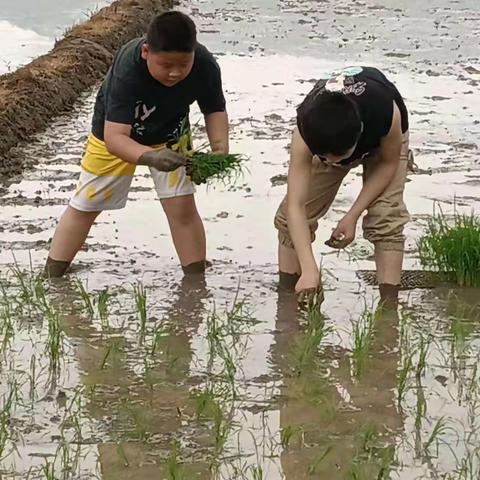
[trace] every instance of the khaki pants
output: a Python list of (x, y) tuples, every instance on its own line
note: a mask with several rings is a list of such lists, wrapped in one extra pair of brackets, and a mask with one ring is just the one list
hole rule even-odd
[[(393, 180), (383, 193), (369, 206), (367, 213), (363, 220), (363, 227), (364, 237), (380, 249), (389, 250), (403, 251), (405, 239), (403, 232), (404, 226), (409, 220), (409, 215), (403, 200), (403, 195), (407, 172), (413, 161), (413, 157), (409, 148), (409, 136), (407, 131), (403, 136), (400, 164)], [(315, 232), (318, 226), (318, 219), (324, 216), (333, 202), (343, 180), (350, 170), (361, 164), (363, 165), (363, 180), (365, 181), (372, 173), (381, 158), (377, 151), (365, 159), (347, 167), (326, 165), (315, 157), (313, 160), (309, 198), (306, 204), (307, 221), (310, 229), (312, 242), (315, 238)], [(278, 230), (280, 244), (289, 248), (294, 248), (292, 241), (289, 234), (286, 216), (286, 196), (281, 203), (275, 217), (275, 226)]]

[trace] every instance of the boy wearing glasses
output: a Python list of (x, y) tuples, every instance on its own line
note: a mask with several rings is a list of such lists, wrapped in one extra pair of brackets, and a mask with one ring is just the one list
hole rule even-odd
[(287, 194), (276, 213), (275, 222), (279, 237), (279, 265), (280, 285), (301, 294), (322, 291), (320, 272), (311, 247), (320, 218), (325, 215), (333, 201), (344, 178), (352, 168), (363, 165), (363, 188), (355, 201), (346, 214), (338, 223), (326, 245), (336, 248), (344, 248), (354, 240), (358, 220), (366, 210), (363, 222), (364, 237), (374, 244), (377, 276), (381, 297), (384, 303), (395, 305), (400, 285), (405, 241), (403, 230), (410, 217), (403, 200), (403, 194), (409, 160), (408, 113), (402, 97), (394, 85), (378, 69), (370, 67), (350, 67), (336, 72), (316, 84), (297, 110), (297, 126), (293, 132)]

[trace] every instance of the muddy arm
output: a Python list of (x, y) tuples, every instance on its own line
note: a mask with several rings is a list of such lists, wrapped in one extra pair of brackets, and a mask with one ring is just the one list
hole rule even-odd
[(311, 273), (313, 277), (317, 280), (319, 275), (311, 244), (311, 236), (307, 221), (305, 206), (309, 189), (311, 173), (312, 155), (308, 148), (301, 137), (297, 129), (295, 129), (293, 134), (291, 150), (291, 158), (288, 176), (287, 205), (287, 220), (290, 233), (298, 258), (301, 267), (302, 275)]

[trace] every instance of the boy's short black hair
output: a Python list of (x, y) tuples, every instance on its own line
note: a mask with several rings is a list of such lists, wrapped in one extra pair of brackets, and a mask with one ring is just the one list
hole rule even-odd
[(146, 42), (150, 49), (153, 53), (166, 52), (182, 52), (189, 53), (194, 51), (197, 43), (196, 36), (196, 28), (194, 23), (190, 17), (178, 11), (171, 11), (156, 16), (151, 22), (148, 28)]
[(300, 134), (311, 151), (315, 155), (333, 154), (337, 156), (343, 155), (357, 143), (362, 131), (362, 123), (360, 114), (357, 104), (346, 95), (340, 92), (322, 91), (324, 92), (308, 95), (297, 110), (297, 122)]

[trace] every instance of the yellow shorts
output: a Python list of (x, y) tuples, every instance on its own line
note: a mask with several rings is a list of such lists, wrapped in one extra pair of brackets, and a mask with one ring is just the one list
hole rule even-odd
[[(90, 134), (85, 152), (81, 164), (81, 171), (78, 185), (69, 205), (80, 211), (98, 211), (120, 209), (125, 206), (136, 166), (121, 159), (109, 153), (104, 142)], [(196, 191), (194, 185), (186, 174), (184, 166), (172, 172), (163, 172), (150, 168), (156, 191), (159, 199), (163, 199), (192, 194)], [(165, 148), (165, 144), (153, 146), (157, 149)]]

